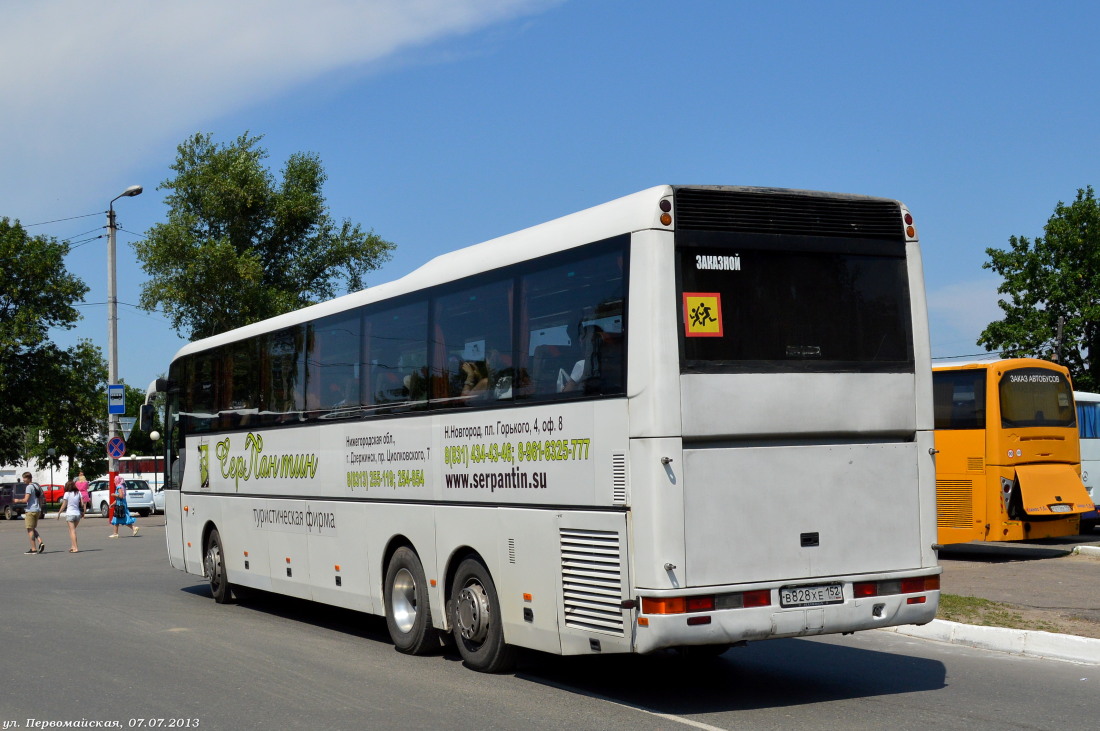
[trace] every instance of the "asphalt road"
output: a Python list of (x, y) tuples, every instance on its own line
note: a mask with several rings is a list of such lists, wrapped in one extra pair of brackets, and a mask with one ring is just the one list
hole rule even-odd
[(492, 676), (469, 672), (455, 656), (410, 657), (394, 652), (381, 618), (263, 594), (246, 604), (215, 605), (201, 579), (171, 569), (166, 562), (162, 517), (139, 518), (142, 535), (109, 540), (106, 520), (88, 517), (80, 528), (83, 552), (70, 555), (64, 522), (45, 521), (46, 553), (29, 557), (22, 523), (0, 521), (0, 582), (4, 620), (0, 627), (0, 729), (49, 728), (63, 722), (121, 728), (158, 727), (217, 729), (676, 729), (680, 728), (819, 729), (1093, 729), (1100, 714), (1100, 667), (1024, 658), (875, 631), (850, 636), (761, 642), (730, 651), (713, 663), (685, 664), (666, 657), (557, 657), (528, 653), (516, 674)]
[(946, 546), (939, 551), (940, 564), (944, 567), (941, 589), (947, 593), (971, 596), (1038, 609), (1053, 610), (1100, 624), (1100, 559), (1070, 555), (1075, 546), (1100, 546), (1100, 531), (1089, 534), (1011, 543), (975, 543)]

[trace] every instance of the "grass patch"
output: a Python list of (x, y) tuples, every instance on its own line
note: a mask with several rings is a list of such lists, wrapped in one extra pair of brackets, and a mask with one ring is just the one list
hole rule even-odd
[(976, 597), (945, 594), (941, 594), (937, 618), (973, 625), (1054, 632), (1060, 631), (1056, 625), (1045, 620), (1028, 618), (1010, 605)]

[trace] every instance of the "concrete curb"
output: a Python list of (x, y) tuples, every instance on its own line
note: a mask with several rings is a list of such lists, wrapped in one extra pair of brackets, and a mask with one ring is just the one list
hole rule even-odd
[(969, 646), (977, 648), (1014, 654), (1086, 664), (1100, 665), (1100, 639), (1082, 637), (1032, 630), (1019, 630), (996, 627), (977, 626), (936, 619), (926, 625), (906, 625), (885, 629), (912, 637)]

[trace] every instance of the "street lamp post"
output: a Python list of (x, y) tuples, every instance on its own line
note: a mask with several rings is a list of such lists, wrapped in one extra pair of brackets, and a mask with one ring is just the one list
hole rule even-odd
[[(116, 224), (113, 203), (120, 198), (140, 195), (144, 191), (141, 185), (135, 185), (128, 188), (110, 201), (108, 215), (108, 352), (109, 384), (114, 385), (118, 383), (117, 314), (116, 257)], [(109, 463), (109, 500), (113, 506), (114, 481), (119, 469), (118, 458), (111, 457)], [(109, 440), (119, 434), (119, 414), (108, 413), (108, 436)]]
[(56, 449), (52, 448), (48, 448), (47, 453), (49, 457), (51, 474), (50, 479), (50, 487), (53, 491), (54, 483), (54, 465), (53, 460), (56, 453)]

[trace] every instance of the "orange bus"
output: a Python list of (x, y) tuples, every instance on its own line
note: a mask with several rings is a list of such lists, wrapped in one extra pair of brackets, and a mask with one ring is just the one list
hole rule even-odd
[(1080, 514), (1095, 509), (1081, 479), (1080, 449), (1073, 392), (1068, 370), (1057, 364), (1035, 359), (1010, 359), (935, 367), (933, 371), (938, 540), (941, 545), (974, 541), (1007, 541), (1073, 535), (1079, 532)]

